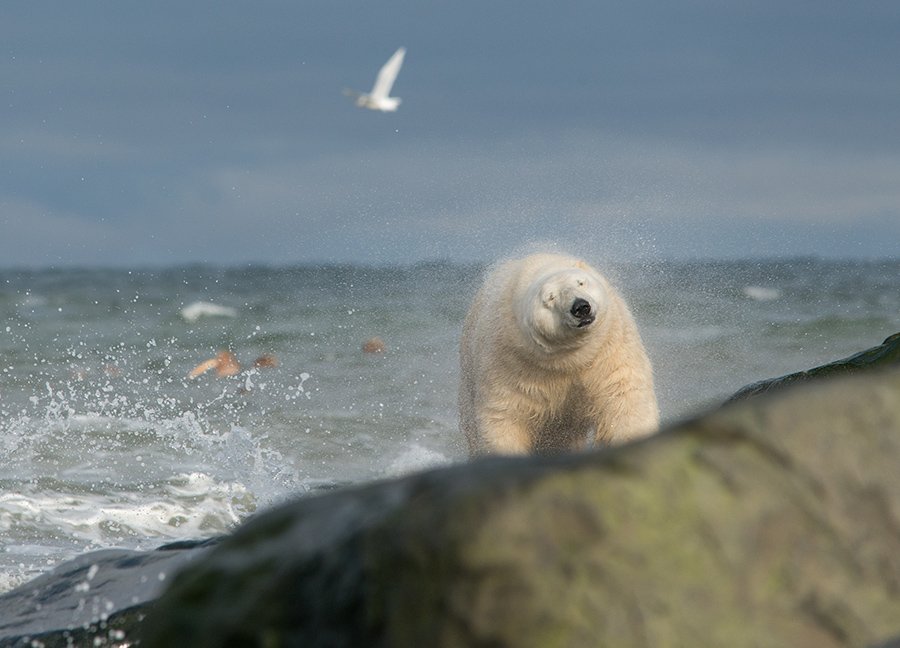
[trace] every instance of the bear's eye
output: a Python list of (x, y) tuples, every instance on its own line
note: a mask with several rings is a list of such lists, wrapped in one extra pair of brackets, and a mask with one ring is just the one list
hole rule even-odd
[(547, 293), (545, 296), (544, 300), (546, 303), (550, 303), (554, 301), (556, 297), (554, 293)]
[(585, 281), (581, 279), (580, 279), (576, 281), (577, 285), (577, 286), (582, 287), (585, 285)]

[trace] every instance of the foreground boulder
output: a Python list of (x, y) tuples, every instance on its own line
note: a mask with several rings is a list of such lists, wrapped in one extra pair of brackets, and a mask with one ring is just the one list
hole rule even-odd
[(31, 647), (132, 645), (135, 632), (140, 626), (148, 603), (158, 597), (167, 579), (190, 561), (205, 552), (215, 541), (209, 540), (200, 542), (183, 542), (170, 544), (153, 551), (105, 550), (88, 553), (66, 562), (17, 589), (0, 596), (0, 646), (27, 646)]
[(554, 458), (495, 458), (296, 502), (256, 517), (182, 573), (151, 612), (145, 633), (147, 646), (535, 646), (748, 646), (796, 647), (867, 646), (900, 634), (900, 372), (833, 381), (732, 405), (644, 441), (613, 450)]

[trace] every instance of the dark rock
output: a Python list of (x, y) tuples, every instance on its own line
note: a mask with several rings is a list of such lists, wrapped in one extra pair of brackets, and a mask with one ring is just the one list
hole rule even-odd
[(880, 345), (858, 353), (846, 358), (812, 369), (754, 383), (743, 388), (729, 398), (729, 402), (754, 396), (800, 382), (805, 382), (816, 379), (892, 367), (900, 367), (900, 332), (889, 337)]
[(132, 645), (136, 629), (143, 619), (147, 604), (158, 597), (165, 584), (165, 580), (188, 562), (207, 550), (215, 541), (173, 543), (149, 552), (118, 550), (106, 550), (89, 553), (67, 562), (16, 589), (0, 596), (0, 646), (40, 646), (47, 647), (79, 645), (101, 646)]
[(879, 643), (868, 647), (871, 648), (900, 648), (900, 637), (899, 637)]
[(640, 442), (612, 450), (553, 458), (494, 458), (292, 503), (256, 517), (180, 574), (148, 616), (146, 646), (516, 646), (653, 646), (806, 647), (867, 646), (900, 632), (900, 371), (828, 381), (734, 404)]

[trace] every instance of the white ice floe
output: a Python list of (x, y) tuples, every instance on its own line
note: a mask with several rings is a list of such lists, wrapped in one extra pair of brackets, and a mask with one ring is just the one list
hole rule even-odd
[(395, 112), (401, 102), (401, 98), (389, 96), (394, 83), (402, 65), (406, 51), (404, 47), (400, 47), (381, 68), (378, 73), (374, 86), (368, 94), (348, 90), (344, 93), (354, 97), (357, 106), (374, 110), (389, 112)]
[(181, 315), (187, 322), (194, 322), (203, 317), (236, 317), (237, 313), (237, 309), (203, 301), (196, 301), (181, 309)]

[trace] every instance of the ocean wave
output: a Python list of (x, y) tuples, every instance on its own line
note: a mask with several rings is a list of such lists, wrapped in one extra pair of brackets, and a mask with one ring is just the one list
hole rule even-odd
[(86, 493), (75, 487), (62, 492), (0, 493), (0, 529), (9, 539), (53, 536), (103, 546), (196, 537), (204, 537), (225, 532), (255, 508), (254, 498), (243, 484), (218, 480), (204, 473), (177, 474), (170, 480), (158, 485), (144, 484), (142, 491), (113, 491), (102, 493)]

